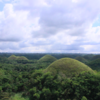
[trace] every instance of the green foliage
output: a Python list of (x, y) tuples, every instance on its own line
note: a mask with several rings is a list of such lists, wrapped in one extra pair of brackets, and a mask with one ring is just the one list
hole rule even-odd
[(83, 57), (88, 60), (92, 60), (95, 55), (93, 54), (85, 54)]
[(87, 100), (87, 99), (84, 95), (81, 100)]
[(100, 58), (97, 59), (89, 62), (88, 65), (89, 66), (93, 69), (99, 71), (100, 71)]
[(0, 63), (4, 63), (2, 64), (6, 63), (10, 63), (10, 61), (5, 57), (1, 57), (0, 55)]
[(92, 58), (92, 60), (100, 59), (100, 54), (98, 55), (94, 55)]
[(76, 57), (75, 59), (83, 63), (87, 64), (88, 62), (88, 60), (80, 56)]
[[(64, 58), (56, 61), (49, 66), (52, 66), (47, 68), (45, 67), (52, 62), (37, 62), (37, 60), (28, 60), (25, 62), (19, 62), (16, 60), (7, 60), (10, 62), (5, 61), (4, 63), (2, 62), (0, 62), (0, 100), (100, 100), (100, 73), (98, 72), (94, 74), (94, 71), (90, 68), (84, 64), (76, 60), (68, 58)], [(1, 58), (1, 61), (4, 61), (4, 58)], [(46, 68), (45, 70), (41, 69), (42, 68)], [(43, 73), (46, 71), (48, 73)], [(73, 57), (77, 55), (72, 56)], [(53, 74), (50, 73), (53, 72)], [(21, 60), (23, 59), (18, 59)], [(83, 72), (86, 71), (88, 72)], [(68, 75), (67, 77), (65, 76)]]
[(10, 96), (11, 95), (7, 92), (1, 92), (0, 95), (0, 100), (9, 100)]
[[(59, 100), (57, 99), (62, 100), (62, 99), (66, 100), (68, 99), (75, 100), (79, 100), (84, 99), (84, 95), (86, 96), (88, 100), (97, 100), (99, 99), (100, 89), (100, 85), (99, 80), (100, 82), (100, 76), (95, 74), (96, 75), (89, 73), (82, 73), (77, 76), (78, 77), (72, 77), (74, 78), (70, 79), (67, 78), (59, 81), (57, 77), (56, 76), (52, 76), (50, 73), (46, 73), (44, 74), (39, 71), (35, 71), (30, 78), (30, 80), (29, 84), (26, 86), (28, 87), (26, 91), (27, 93), (28, 95), (29, 93), (30, 100), (33, 100), (35, 98), (37, 100)], [(32, 76), (33, 79), (31, 79)]]
[(26, 98), (22, 97), (20, 93), (19, 93), (17, 94), (16, 94), (10, 97), (9, 100), (29, 100), (29, 98)]
[(48, 96), (45, 98), (49, 98), (47, 97), (49, 96), (51, 92), (49, 88), (45, 88), (45, 86), (42, 90), (42, 94), (43, 92), (44, 96)]
[(33, 97), (35, 100), (39, 100), (40, 96), (38, 93), (34, 93), (36, 94), (33, 94)]

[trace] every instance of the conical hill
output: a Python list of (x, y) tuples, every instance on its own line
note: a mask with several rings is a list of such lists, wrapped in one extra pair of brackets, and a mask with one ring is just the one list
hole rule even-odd
[(26, 57), (22, 56), (18, 56), (17, 59), (18, 60), (28, 60)]
[(23, 56), (18, 56), (12, 55), (7, 59), (12, 60), (29, 60), (27, 58)]
[(77, 75), (82, 72), (87, 72), (94, 73), (94, 71), (89, 67), (83, 63), (77, 60), (70, 58), (63, 58), (55, 61), (47, 67), (44, 71), (45, 72), (50, 72), (54, 75), (58, 74), (59, 75), (62, 77), (62, 76), (67, 77), (65, 76), (70, 77), (74, 75)]
[(46, 55), (44, 56), (37, 61), (40, 62), (53, 62), (58, 59), (56, 59), (56, 58), (50, 55)]
[(12, 55), (7, 59), (12, 60), (17, 60), (17, 56), (13, 55)]

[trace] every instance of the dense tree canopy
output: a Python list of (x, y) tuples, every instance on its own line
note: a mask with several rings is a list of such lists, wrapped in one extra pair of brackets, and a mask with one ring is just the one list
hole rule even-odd
[[(76, 76), (63, 78), (59, 78), (58, 74), (52, 75), (50, 72), (44, 73), (44, 69), (48, 67), (51, 63), (52, 62), (45, 62), (39, 63), (38, 60), (34, 59), (24, 60), (26, 62), (21, 61), (21, 62), (16, 61), (18, 60), (10, 60), (5, 56), (6, 57), (2, 56), (0, 58), (0, 100), (100, 100), (100, 76), (99, 72), (93, 74), (93, 73), (86, 72), (88, 73), (81, 73), (81, 72)], [(94, 63), (95, 62), (91, 60), (92, 65), (95, 66)], [(97, 61), (98, 64), (99, 62), (99, 60), (95, 60)], [(72, 61), (70, 64), (73, 63)], [(82, 65), (79, 66), (82, 67)], [(99, 64), (98, 67), (99, 69)], [(21, 54), (20, 56), (22, 56)], [(77, 70), (78, 72), (78, 69)]]

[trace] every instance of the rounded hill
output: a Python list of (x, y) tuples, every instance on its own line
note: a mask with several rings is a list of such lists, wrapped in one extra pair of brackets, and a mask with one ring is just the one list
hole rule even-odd
[(92, 57), (92, 60), (100, 59), (100, 55), (96, 55)]
[(53, 74), (54, 75), (58, 74), (58, 76), (65, 77), (72, 77), (73, 75), (77, 75), (82, 72), (87, 72), (94, 73), (94, 71), (89, 67), (83, 63), (77, 60), (70, 58), (63, 58), (61, 59), (60, 59), (54, 62), (47, 67), (44, 71), (45, 72), (49, 72)]
[(12, 55), (7, 59), (12, 60), (17, 60), (17, 56), (13, 55)]
[(56, 59), (56, 58), (50, 55), (46, 55), (44, 56), (37, 61), (40, 62), (53, 62), (58, 59)]
[(100, 58), (93, 60), (88, 63), (88, 67), (89, 66), (94, 70), (100, 71)]
[(88, 60), (80, 56), (77, 56), (75, 59), (79, 61), (84, 63), (88, 63)]
[(23, 56), (18, 56), (12, 55), (7, 59), (12, 60), (29, 60), (27, 58)]
[(22, 56), (18, 56), (17, 59), (18, 60), (28, 60), (26, 57)]

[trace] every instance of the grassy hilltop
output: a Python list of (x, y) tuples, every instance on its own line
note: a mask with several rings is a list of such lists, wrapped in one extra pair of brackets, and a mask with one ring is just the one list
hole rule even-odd
[(13, 55), (12, 55), (7, 59), (12, 60), (17, 60), (17, 56)]
[(61, 76), (63, 76), (66, 77), (64, 76), (71, 77), (73, 75), (77, 75), (82, 72), (84, 71), (93, 73), (93, 70), (89, 67), (83, 63), (77, 60), (70, 58), (64, 58), (60, 59), (54, 62), (47, 67), (44, 71), (45, 72), (50, 72), (54, 75), (57, 74)]
[(50, 55), (46, 55), (44, 56), (37, 61), (40, 62), (53, 62), (58, 59), (56, 59), (56, 58)]
[(17, 59), (18, 60), (28, 60), (26, 57), (22, 56), (18, 56)]
[(12, 60), (29, 60), (27, 58), (23, 56), (18, 56), (12, 55), (7, 59)]
[(58, 60), (56, 58), (50, 55), (44, 55), (44, 56), (40, 58), (37, 62), (37, 68), (47, 68), (50, 64), (56, 60)]

